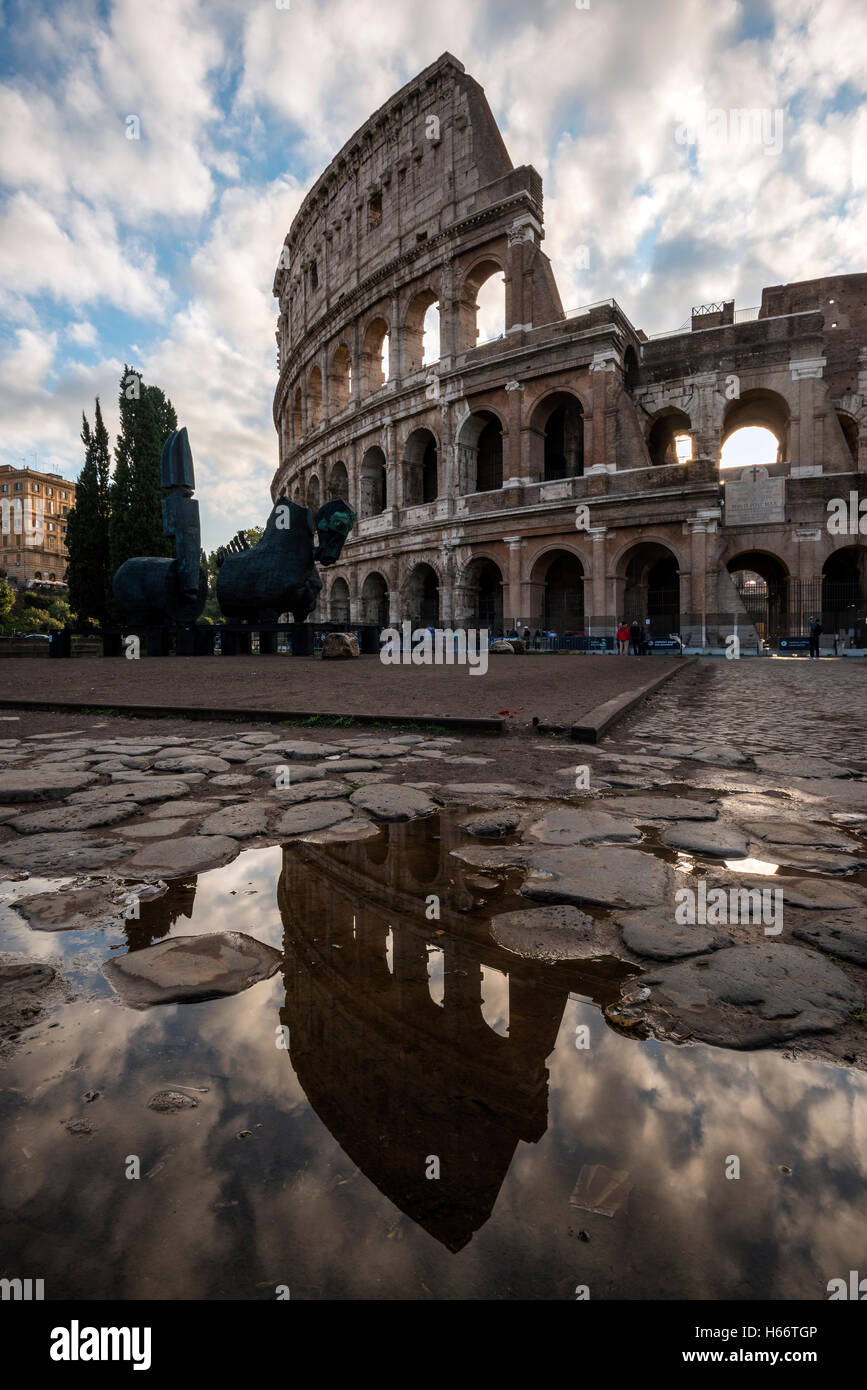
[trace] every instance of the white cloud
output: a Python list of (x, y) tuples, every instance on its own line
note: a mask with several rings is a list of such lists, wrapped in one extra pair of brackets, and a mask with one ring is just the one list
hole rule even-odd
[[(98, 390), (111, 417), (124, 355), (167, 391), (190, 430), (209, 545), (264, 516), (278, 449), (270, 409), (275, 378), (275, 307), (270, 290), (277, 253), (303, 192), (358, 126), (399, 87), (448, 48), (483, 85), (514, 162), (535, 164), (545, 179), (547, 250), (566, 308), (612, 296), (648, 333), (678, 326), (694, 304), (734, 293), (742, 306), (758, 303), (762, 285), (862, 268), (867, 229), (867, 112), (860, 98), (867, 82), (867, 24), (850, 0), (767, 0), (775, 30), (771, 39), (746, 37), (752, 14), (739, 0), (610, 0), (582, 11), (563, 0), (491, 5), (453, 0), (425, 7), (375, 0), (362, 13), (354, 0), (307, 0), (284, 11), (265, 1), (239, 9), (227, 0), (112, 1), (106, 13), (94, 0), (70, 2), (27, 12), (5, 31), (22, 69), (0, 83), (0, 177), (8, 192), (0, 213), (0, 307), (13, 334), (0, 391), (8, 447), (75, 463), (80, 413)], [(760, 145), (676, 142), (677, 125), (698, 111), (759, 108), (785, 110), (783, 149), (771, 158)], [(132, 113), (141, 120), (141, 140), (126, 140), (123, 122)], [(97, 348), (101, 362), (83, 365), (74, 351)]]

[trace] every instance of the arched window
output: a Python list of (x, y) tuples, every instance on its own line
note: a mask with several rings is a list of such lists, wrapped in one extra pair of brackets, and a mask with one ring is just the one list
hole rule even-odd
[(412, 432), (407, 441), (404, 454), (405, 501), (407, 505), (416, 505), (435, 501), (438, 495), (438, 454), (436, 438), (430, 430), (423, 428)]
[(339, 499), (349, 502), (349, 483), (347, 470), (345, 464), (341, 461), (337, 461), (332, 467), (329, 478), (328, 491), (329, 499), (334, 500)]
[(375, 318), (368, 326), (363, 339), (362, 356), (362, 384), (363, 394), (368, 395), (380, 389), (389, 380), (389, 343), (388, 326), (383, 318)]
[(407, 583), (407, 609), (410, 620), (415, 628), (438, 624), (439, 619), (439, 582), (436, 573), (431, 566), (425, 563), (419, 563), (413, 568)]
[(502, 428), (498, 417), (489, 411), (482, 410), (471, 414), (463, 423), (458, 440), (460, 492), (467, 493), (493, 491), (503, 486), (503, 455)]
[(362, 608), (362, 621), (366, 623), (372, 623), (382, 627), (388, 626), (389, 620), (389, 600), (387, 584), (382, 575), (376, 572), (372, 572), (365, 578), (362, 588), (361, 598)]
[(330, 621), (340, 623), (350, 623), (350, 596), (348, 584), (343, 578), (336, 578), (332, 584), (330, 596)]
[(312, 510), (317, 510), (320, 504), (320, 490), (319, 481), (317, 475), (313, 474), (308, 481), (306, 493), (306, 506)]
[(362, 519), (381, 514), (386, 508), (386, 464), (384, 452), (379, 446), (373, 446), (366, 451), (362, 461), (360, 510)]
[(501, 265), (491, 260), (485, 260), (474, 267), (464, 282), (460, 305), (460, 344), (462, 352), (503, 336), (506, 330), (505, 315), (505, 282)]
[(408, 375), (417, 372), (424, 366), (437, 362), (440, 356), (440, 317), (438, 300), (432, 291), (427, 290), (422, 292), (413, 299), (407, 314), (405, 329), (405, 369)]
[(584, 470), (584, 417), (581, 402), (568, 392), (558, 391), (547, 396), (539, 402), (531, 416), (531, 450), (532, 476), (549, 481), (581, 476)]
[(769, 465), (788, 459), (789, 409), (786, 399), (772, 391), (757, 388), (745, 392), (728, 406), (725, 417), (722, 446), (719, 463), (720, 470)]
[(651, 462), (654, 466), (673, 465), (686, 462), (692, 457), (692, 440), (690, 434), (690, 419), (684, 412), (677, 410), (669, 410), (662, 415), (652, 424), (648, 437), (648, 450), (650, 454)]
[(329, 380), (329, 401), (331, 410), (338, 411), (344, 408), (349, 403), (351, 396), (351, 357), (348, 347), (344, 344), (339, 344), (332, 358)]

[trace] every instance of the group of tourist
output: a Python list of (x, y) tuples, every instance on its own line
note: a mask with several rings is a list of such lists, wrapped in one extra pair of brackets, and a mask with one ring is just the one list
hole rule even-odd
[(622, 618), (616, 630), (617, 648), (618, 655), (632, 654), (637, 655), (649, 654), (648, 640), (645, 631), (635, 618), (629, 626)]

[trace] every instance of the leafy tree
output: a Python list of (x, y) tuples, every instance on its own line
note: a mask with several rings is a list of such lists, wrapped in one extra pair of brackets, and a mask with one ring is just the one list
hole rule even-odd
[(7, 581), (4, 574), (0, 579), (0, 620), (4, 619), (11, 610), (15, 602), (15, 594), (13, 588)]
[(95, 404), (95, 422), (92, 432), (87, 419), (83, 414), (81, 436), (85, 451), (85, 461), (76, 486), (76, 502), (67, 519), (67, 545), (69, 556), (67, 578), (71, 608), (81, 621), (92, 619), (101, 624), (108, 622), (111, 578), (109, 566), (109, 478), (110, 465), (109, 440), (98, 397)]
[(51, 598), (32, 591), (25, 591), (15, 598), (13, 605), (0, 620), (0, 630), (9, 633), (53, 633), (71, 625), (72, 621), (72, 613), (69, 604), (64, 600)]

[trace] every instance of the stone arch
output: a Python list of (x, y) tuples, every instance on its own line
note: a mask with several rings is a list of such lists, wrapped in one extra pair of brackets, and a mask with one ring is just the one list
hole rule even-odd
[(536, 588), (533, 621), (542, 624), (545, 630), (560, 633), (581, 633), (585, 623), (584, 589), (585, 571), (581, 557), (571, 548), (553, 545), (547, 547), (535, 556), (530, 571), (530, 581)]
[(421, 427), (412, 431), (406, 441), (403, 452), (404, 494), (406, 505), (416, 505), (434, 502), (439, 494), (438, 449), (436, 436), (428, 427)]
[(470, 413), (460, 425), (457, 438), (458, 462), (458, 493), (463, 494), (498, 490), (503, 485), (503, 423), (498, 413), (486, 407)]
[(617, 610), (627, 623), (637, 620), (646, 634), (655, 637), (666, 637), (680, 630), (680, 559), (668, 543), (647, 537), (628, 543), (620, 551), (614, 567), (618, 600)]
[(412, 565), (407, 575), (405, 587), (405, 600), (404, 609), (414, 629), (431, 625), (438, 626), (440, 613), (440, 577), (435, 567), (427, 561), (421, 560)]
[(385, 363), (388, 354), (389, 326), (386, 320), (380, 316), (376, 316), (367, 324), (362, 341), (361, 374), (362, 395), (366, 396), (375, 392), (385, 385), (391, 371), (386, 369)]
[(348, 346), (344, 343), (339, 343), (331, 358), (329, 374), (329, 406), (331, 411), (336, 412), (341, 410), (350, 403), (351, 395), (351, 355)]
[[(648, 427), (646, 441), (651, 464), (655, 466), (677, 465), (691, 456), (691, 419), (683, 410), (673, 407), (668, 407), (654, 415)], [(684, 449), (685, 458), (678, 455), (678, 442), (685, 437), (690, 437), (689, 455)]]
[(362, 459), (360, 493), (360, 515), (362, 519), (378, 515), (387, 508), (387, 475), (385, 454), (380, 446), (374, 445), (366, 450)]
[(387, 581), (379, 570), (371, 570), (365, 576), (360, 587), (362, 622), (375, 624), (381, 628), (389, 626), (389, 593)]
[(584, 406), (577, 393), (559, 389), (545, 395), (537, 402), (530, 415), (530, 477), (545, 481), (581, 476), (584, 471)]
[(320, 503), (320, 488), (319, 479), (316, 473), (313, 473), (307, 481), (305, 500), (305, 505), (315, 512), (319, 507)]
[(462, 624), (496, 633), (502, 631), (504, 618), (503, 603), (504, 578), (499, 564), (484, 553), (473, 556), (465, 566), (456, 585), (458, 605)]
[(505, 275), (505, 268), (499, 259), (485, 252), (466, 272), (462, 282), (459, 306), (458, 339), (458, 351), (471, 350), (483, 341), (489, 341), (505, 333), (505, 284), (502, 288), (502, 331), (489, 333), (480, 339), (479, 309), (478, 296), (493, 276)]
[(329, 594), (329, 615), (330, 621), (347, 625), (350, 621), (350, 592), (348, 583), (345, 578), (338, 576), (332, 582)]
[(308, 428), (312, 431), (320, 424), (322, 417), (322, 403), (323, 399), (322, 376), (320, 368), (317, 363), (311, 369), (308, 380)]
[(423, 366), (432, 364), (439, 360), (440, 324), (439, 297), (433, 290), (428, 288), (417, 293), (410, 302), (404, 324), (404, 369), (406, 374), (412, 374), (421, 370)]
[(771, 552), (762, 550), (745, 550), (727, 558), (726, 567), (744, 610), (761, 638), (767, 640), (786, 635), (789, 624), (789, 571), (784, 561)]
[(859, 452), (859, 428), (858, 421), (851, 415), (839, 409), (836, 412), (836, 418), (841, 430), (850, 456), (855, 467), (857, 468)]
[(776, 459), (757, 457), (733, 466), (749, 466), (750, 462), (772, 464), (790, 458), (790, 408), (784, 397), (777, 392), (764, 388), (753, 388), (746, 391), (737, 399), (730, 402), (725, 411), (720, 442), (720, 468), (731, 466), (724, 457), (732, 452), (730, 443), (732, 436), (744, 429), (764, 429), (774, 436), (777, 442)]
[(830, 635), (843, 633), (846, 640), (861, 648), (867, 646), (867, 545), (850, 543), (834, 549), (825, 560), (822, 572), (822, 597), (821, 601), (823, 630)]
[(348, 473), (345, 463), (341, 460), (337, 460), (331, 467), (328, 479), (328, 500), (340, 499), (349, 502), (349, 482)]

